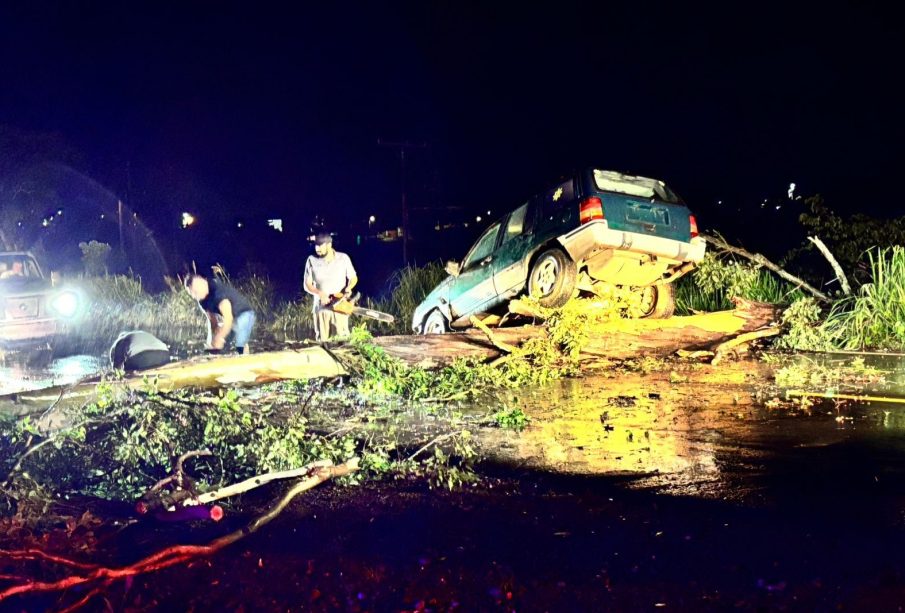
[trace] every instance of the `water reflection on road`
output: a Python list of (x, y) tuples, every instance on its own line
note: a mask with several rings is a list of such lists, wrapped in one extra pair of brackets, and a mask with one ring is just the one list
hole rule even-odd
[(0, 362), (0, 395), (61, 385), (68, 385), (100, 373), (108, 365), (105, 358), (88, 355), (77, 355), (62, 357), (54, 357), (49, 352), (7, 355)]
[[(768, 496), (766, 481), (793, 465), (801, 472), (820, 472), (821, 454), (807, 451), (832, 449), (826, 455), (845, 457), (844, 449), (884, 448), (887, 470), (905, 469), (905, 410), (901, 406), (827, 403), (803, 409), (787, 405), (773, 409), (765, 407), (768, 398), (758, 394), (758, 383), (771, 380), (767, 365), (755, 361), (675, 372), (631, 373), (566, 380), (552, 387), (524, 392), (512, 399), (532, 420), (521, 434), (495, 429), (478, 434), (493, 459), (535, 470), (592, 476), (631, 475), (631, 487), (652, 488), (669, 493), (753, 502)], [(846, 466), (837, 467), (826, 464), (827, 470), (846, 470)]]

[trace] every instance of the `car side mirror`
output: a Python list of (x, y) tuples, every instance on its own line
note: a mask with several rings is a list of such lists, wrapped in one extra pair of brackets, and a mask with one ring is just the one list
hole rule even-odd
[(450, 275), (454, 277), (458, 276), (460, 272), (460, 266), (458, 262), (454, 261), (448, 261), (445, 267), (445, 271)]

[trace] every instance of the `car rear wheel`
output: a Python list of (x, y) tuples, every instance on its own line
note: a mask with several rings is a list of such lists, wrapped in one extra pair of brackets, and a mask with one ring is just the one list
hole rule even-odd
[(576, 285), (577, 270), (574, 263), (561, 249), (553, 248), (540, 254), (534, 262), (529, 273), (528, 286), (529, 295), (537, 299), (541, 306), (552, 308), (562, 307), (571, 297)]
[(448, 323), (446, 319), (440, 311), (435, 309), (430, 313), (426, 319), (422, 330), (422, 334), (443, 334), (449, 331)]
[(638, 289), (641, 293), (641, 318), (664, 319), (673, 316), (675, 309), (675, 296), (674, 287), (672, 284), (652, 285)]

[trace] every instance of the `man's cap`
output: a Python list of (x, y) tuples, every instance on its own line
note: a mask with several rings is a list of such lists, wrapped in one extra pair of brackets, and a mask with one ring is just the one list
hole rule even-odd
[(315, 237), (314, 241), (315, 245), (319, 245), (332, 244), (332, 235), (329, 233), (318, 233)]

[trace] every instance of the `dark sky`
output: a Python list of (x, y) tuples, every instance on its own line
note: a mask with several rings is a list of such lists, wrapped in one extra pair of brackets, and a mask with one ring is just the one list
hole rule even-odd
[(462, 206), (472, 212), (498, 205), (501, 212), (573, 167), (593, 164), (670, 181), (705, 221), (717, 198), (745, 205), (782, 193), (793, 180), (804, 193), (823, 192), (837, 209), (893, 215), (904, 213), (887, 175), (899, 177), (905, 133), (898, 87), (905, 48), (904, 22), (872, 3), (722, 3), (722, 8), (686, 8), (677, 3), (444, 3), (54, 3), (31, 2), (0, 9), (0, 123), (26, 130), (58, 132), (83, 154), (81, 170), (119, 194), (126, 192), (129, 163), (133, 206), (144, 216), (170, 217), (189, 205), (208, 217), (281, 216), (301, 225), (318, 212), (335, 221), (395, 214), (398, 196), (398, 162), (392, 151), (377, 147), (377, 138), (429, 143), (430, 149), (413, 153), (412, 180), (421, 206)]

